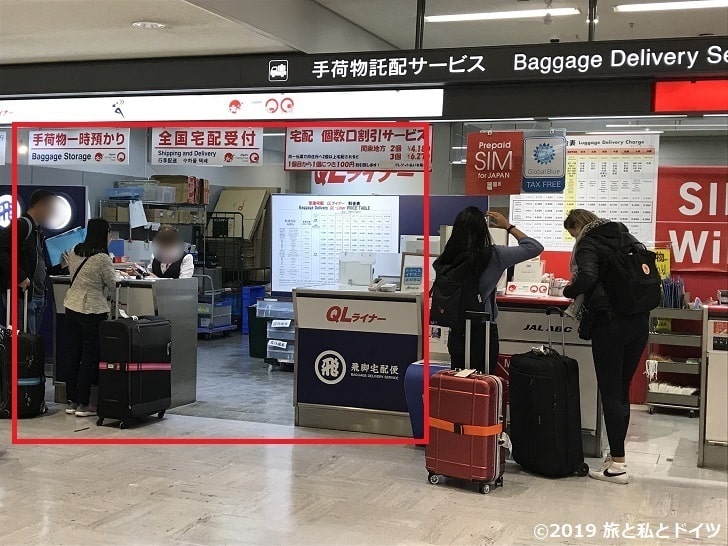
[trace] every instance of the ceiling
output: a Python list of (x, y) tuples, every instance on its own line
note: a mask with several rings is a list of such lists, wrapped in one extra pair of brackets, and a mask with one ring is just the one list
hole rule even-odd
[[(0, 0), (0, 64), (104, 59), (277, 52), (296, 50), (309, 53), (413, 48), (416, 0)], [(584, 41), (587, 35), (586, 16), (588, 0), (553, 0), (553, 7), (578, 7), (583, 14), (558, 18), (548, 25), (540, 20), (427, 23), (423, 43), (429, 48), (548, 42), (552, 38), (568, 41)], [(728, 27), (728, 10), (717, 9), (630, 15), (614, 13), (611, 7), (618, 2), (634, 2), (639, 0), (600, 0), (600, 21), (596, 31), (598, 40), (690, 36), (704, 33), (725, 34)], [(545, 7), (544, 0), (427, 0), (427, 15), (463, 12), (539, 9)], [(143, 30), (130, 26), (133, 21), (165, 22), (168, 28), (161, 30)]]
[[(248, 27), (201, 9), (183, 0), (0, 0), (0, 64), (13, 63), (102, 59), (178, 56), (239, 53), (257, 53), (289, 50), (287, 46)], [(164, 21), (169, 27), (159, 31), (139, 29), (131, 26), (134, 21)]]
[[(552, 0), (553, 8), (575, 7), (581, 9), (582, 15), (558, 17), (548, 26), (540, 19), (443, 23), (427, 23), (424, 32), (424, 47), (431, 48), (538, 43), (546, 43), (554, 37), (563, 42), (586, 40), (588, 35), (587, 22), (588, 0)], [(708, 9), (689, 11), (653, 13), (614, 13), (613, 5), (628, 3), (652, 3), (665, 0), (599, 0), (597, 40), (619, 40), (695, 36), (705, 32), (723, 36), (728, 29), (728, 9)], [(400, 48), (412, 48), (415, 40), (416, 0), (316, 0), (321, 4)], [(544, 0), (426, 0), (426, 15), (541, 9), (545, 7)]]

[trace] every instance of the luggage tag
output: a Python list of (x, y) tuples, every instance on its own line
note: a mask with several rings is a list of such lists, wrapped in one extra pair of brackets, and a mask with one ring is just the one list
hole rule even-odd
[(474, 369), (464, 369), (454, 373), (455, 377), (465, 378), (471, 375), (477, 371)]

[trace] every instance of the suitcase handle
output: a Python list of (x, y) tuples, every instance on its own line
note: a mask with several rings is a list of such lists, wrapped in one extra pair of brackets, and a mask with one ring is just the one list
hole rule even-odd
[[(23, 290), (23, 297), (24, 301), (23, 310), (23, 332), (27, 334), (28, 326), (28, 290)], [(7, 290), (7, 295), (6, 299), (7, 303), (6, 308), (6, 324), (9, 329), (11, 326), (11, 307), (13, 306), (11, 303), (11, 290), (9, 287)]]
[(560, 316), (562, 317), (566, 314), (565, 313), (561, 308), (553, 306), (546, 308), (546, 315), (549, 316), (554, 313), (556, 313)]
[(465, 316), (465, 369), (471, 369), (471, 355), (472, 349), (471, 345), (472, 333), (472, 324), (477, 321), (481, 325), (485, 325), (485, 356), (486, 370), (489, 369), (490, 363), (488, 362), (490, 351), (490, 314), (485, 312), (477, 311), (466, 311)]
[(562, 347), (562, 355), (565, 355), (565, 315), (564, 311), (560, 308), (553, 306), (547, 308), (545, 312), (548, 318), (548, 334), (549, 348), (553, 350), (552, 335), (552, 331), (551, 316), (554, 312), (559, 315), (561, 319)]

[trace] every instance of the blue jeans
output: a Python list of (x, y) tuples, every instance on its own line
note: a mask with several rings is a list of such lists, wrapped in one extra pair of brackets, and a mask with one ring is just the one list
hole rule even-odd
[[(27, 332), (31, 334), (38, 335), (40, 330), (46, 305), (46, 295), (36, 295), (30, 296), (29, 293), (27, 314), (28, 318), (27, 328)], [(18, 329), (23, 330), (23, 319), (24, 298), (21, 296), (18, 301), (17, 308), (17, 322), (13, 326)], [(7, 296), (4, 292), (2, 295), (2, 304), (7, 311)]]

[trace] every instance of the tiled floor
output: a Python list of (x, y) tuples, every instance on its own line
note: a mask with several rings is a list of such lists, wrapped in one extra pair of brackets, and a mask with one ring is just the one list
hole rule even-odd
[[(651, 414), (639, 410), (634, 416), (627, 452), (633, 482), (624, 487), (581, 478), (552, 480), (531, 476), (509, 463), (503, 487), (484, 497), (465, 484), (448, 481), (435, 487), (427, 484), (423, 450), (414, 447), (350, 446), (11, 446), (8, 421), (0, 421), (0, 544), (84, 545), (89, 544), (297, 545), (534, 544), (726, 544), (728, 540), (728, 484), (725, 472), (696, 469), (697, 421), (680, 415)], [(178, 436), (318, 437), (333, 435), (328, 431), (297, 429), (290, 425), (172, 414), (161, 421), (122, 431), (112, 427), (97, 428), (91, 420), (68, 416), (57, 411), (44, 417), (20, 422), (22, 436), (122, 437), (127, 438)], [(592, 538), (554, 538), (538, 542), (533, 529), (540, 524), (594, 525)], [(637, 524), (648, 524), (655, 534), (663, 523), (673, 539), (604, 539), (604, 525), (612, 523), (635, 534)], [(689, 530), (701, 524), (721, 524), (713, 539), (688, 540), (687, 531), (675, 539), (676, 523)], [(256, 368), (248, 376), (248, 390), (260, 388), (255, 376), (275, 387), (275, 381), (291, 381), (279, 371), (270, 376)], [(231, 364), (223, 359), (200, 360), (210, 374)], [(206, 407), (222, 407), (231, 401), (210, 399)], [(699, 530), (702, 536), (714, 532), (703, 525)], [(201, 385), (201, 391), (215, 392), (211, 385)], [(592, 535), (592, 528), (582, 527), (582, 534)], [(228, 383), (237, 373), (229, 369)]]

